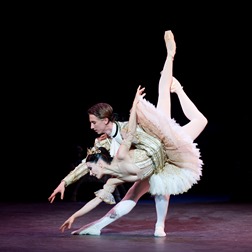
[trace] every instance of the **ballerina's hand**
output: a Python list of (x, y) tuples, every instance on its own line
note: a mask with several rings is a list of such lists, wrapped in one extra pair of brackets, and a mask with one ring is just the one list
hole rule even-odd
[(137, 89), (136, 95), (135, 96), (134, 103), (136, 103), (137, 104), (140, 100), (141, 99), (147, 94), (145, 93), (143, 93), (145, 89), (145, 87), (142, 88), (140, 84)]
[(74, 218), (72, 217), (71, 217), (65, 221), (60, 227), (59, 230), (60, 228), (61, 232), (64, 232), (66, 228), (71, 229), (72, 223), (74, 222)]

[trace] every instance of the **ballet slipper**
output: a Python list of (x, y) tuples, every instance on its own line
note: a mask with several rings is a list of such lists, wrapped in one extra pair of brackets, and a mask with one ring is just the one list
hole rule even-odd
[(99, 236), (101, 234), (101, 230), (99, 229), (94, 225), (88, 226), (86, 225), (81, 228), (72, 232), (71, 234), (74, 235), (94, 235)]
[(164, 228), (160, 226), (159, 226), (155, 228), (154, 236), (157, 237), (165, 237), (166, 235), (165, 231), (164, 233)]
[(168, 56), (166, 57), (173, 59), (175, 55), (176, 51), (176, 45), (172, 31), (168, 30), (167, 32), (166, 30), (164, 37), (165, 41), (168, 54)]

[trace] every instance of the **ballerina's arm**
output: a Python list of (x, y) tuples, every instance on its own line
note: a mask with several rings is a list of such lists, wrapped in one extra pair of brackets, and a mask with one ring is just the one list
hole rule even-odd
[[(104, 186), (104, 189), (98, 190), (101, 191), (108, 191), (105, 193), (106, 192), (101, 193), (101, 192), (93, 199), (88, 202), (80, 209), (73, 214), (61, 225), (59, 229), (63, 232), (64, 232), (66, 228), (69, 229), (71, 229), (72, 225), (76, 218), (77, 218), (84, 215), (92, 210), (97, 207), (100, 203), (104, 201), (104, 195), (112, 194), (112, 193), (115, 189), (117, 185), (124, 183), (125, 182), (117, 178), (109, 178)], [(109, 203), (111, 204), (115, 204), (115, 202), (113, 203)], [(102, 197), (100, 196), (101, 194), (102, 196)]]
[(117, 158), (120, 159), (124, 159), (126, 155), (127, 155), (129, 151), (136, 132), (137, 124), (137, 115), (136, 111), (137, 107), (137, 104), (141, 98), (142, 99), (145, 95), (145, 93), (143, 93), (145, 89), (144, 86), (142, 89), (140, 84), (137, 89), (135, 97), (133, 103), (130, 113), (129, 121), (128, 125), (128, 129), (125, 135), (125, 137), (120, 146), (116, 155)]

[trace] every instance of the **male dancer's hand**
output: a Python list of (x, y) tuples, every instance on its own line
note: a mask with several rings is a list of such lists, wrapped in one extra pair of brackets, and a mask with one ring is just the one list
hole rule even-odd
[(104, 139), (108, 138), (108, 135), (107, 134), (103, 134), (101, 135), (96, 139), (99, 141), (106, 140)]
[(55, 198), (57, 193), (60, 193), (61, 195), (61, 199), (62, 201), (64, 197), (65, 187), (65, 183), (66, 182), (62, 181), (61, 182), (58, 186), (53, 192), (48, 199), (50, 203), (54, 203), (53, 202)]

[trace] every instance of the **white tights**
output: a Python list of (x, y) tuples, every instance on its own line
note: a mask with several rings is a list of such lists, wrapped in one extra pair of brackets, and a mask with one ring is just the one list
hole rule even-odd
[(156, 224), (155, 225), (155, 229), (154, 236), (166, 236), (166, 234), (164, 230), (165, 226), (165, 222), (167, 214), (168, 209), (169, 201), (170, 196), (158, 195), (156, 195), (155, 198), (155, 203), (157, 218)]
[(104, 228), (106, 226), (110, 224), (118, 219), (123, 216), (127, 214), (135, 207), (136, 204), (137, 203), (131, 200), (122, 200), (114, 207), (103, 217), (97, 221), (93, 223), (95, 225), (96, 229), (100, 230)]
[[(74, 234), (81, 234), (100, 235), (102, 229), (113, 222), (117, 220), (121, 217), (127, 214), (135, 207), (136, 203), (135, 201), (131, 200), (122, 200), (114, 207), (103, 217), (98, 220), (91, 223), (71, 233)], [(166, 236), (166, 233), (164, 232), (165, 224), (166, 217), (169, 203), (169, 196), (156, 195), (155, 198), (156, 211), (157, 215), (157, 220), (155, 225), (155, 229), (154, 236), (161, 237)]]

